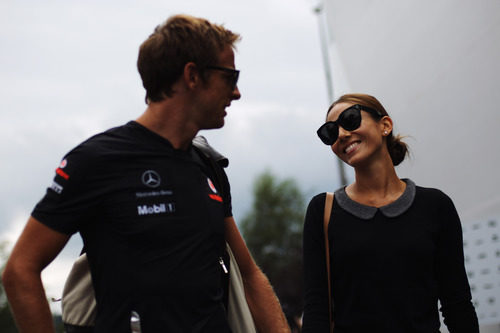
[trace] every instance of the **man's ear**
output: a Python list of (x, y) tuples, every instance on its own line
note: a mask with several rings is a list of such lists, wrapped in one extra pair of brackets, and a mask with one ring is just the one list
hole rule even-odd
[(195, 63), (191, 62), (189, 62), (185, 64), (183, 74), (183, 78), (185, 83), (189, 90), (190, 89), (194, 89), (199, 84), (201, 79), (199, 70)]

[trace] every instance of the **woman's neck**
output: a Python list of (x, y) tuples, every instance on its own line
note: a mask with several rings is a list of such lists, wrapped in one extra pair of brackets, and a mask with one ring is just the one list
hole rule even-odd
[(386, 205), (398, 199), (402, 194), (406, 187), (406, 183), (399, 179), (391, 160), (387, 161), (383, 160), (371, 164), (365, 168), (359, 167), (355, 169), (355, 182), (346, 187), (346, 193), (351, 199), (365, 205), (379, 207)]

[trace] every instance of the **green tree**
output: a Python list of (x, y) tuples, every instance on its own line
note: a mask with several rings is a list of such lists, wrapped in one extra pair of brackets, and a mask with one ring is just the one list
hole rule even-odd
[(302, 257), (302, 233), (304, 214), (304, 197), (295, 181), (291, 179), (278, 180), (270, 171), (264, 171), (255, 181), (253, 191), (253, 205), (251, 211), (242, 219), (241, 230), (248, 247), (257, 263), (268, 277), (282, 305), (291, 327), (295, 326), (294, 318), (301, 316), (303, 306)]

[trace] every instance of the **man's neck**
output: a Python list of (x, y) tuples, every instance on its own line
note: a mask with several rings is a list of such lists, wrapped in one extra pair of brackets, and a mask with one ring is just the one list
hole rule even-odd
[(136, 119), (138, 123), (155, 133), (163, 137), (169, 141), (175, 149), (187, 149), (199, 130), (187, 117), (189, 113), (180, 106), (170, 100), (165, 100), (163, 101), (150, 103), (142, 115)]

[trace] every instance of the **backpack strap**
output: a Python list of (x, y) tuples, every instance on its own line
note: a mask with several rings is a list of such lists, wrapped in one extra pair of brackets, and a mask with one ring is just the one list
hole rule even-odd
[(332, 310), (331, 285), (330, 257), (328, 230), (329, 223), (333, 205), (334, 194), (327, 191), (325, 201), (324, 215), (323, 226), (325, 246), (325, 250), (326, 266), (328, 281), (328, 303), (329, 320), (330, 332), (333, 332), (333, 325)]
[[(228, 323), (233, 333), (256, 333), (256, 327), (246, 299), (242, 277), (236, 260), (227, 241), (224, 253), (224, 261), (230, 274), (223, 274), (222, 278), (224, 291), (224, 302), (227, 312)], [(201, 156), (211, 170), (214, 176), (214, 180), (223, 198), (226, 193), (229, 195), (229, 188), (224, 187), (227, 181), (223, 168), (227, 167), (229, 162), (227, 158), (222, 155), (209, 145), (206, 139), (202, 136), (197, 136), (192, 140), (193, 147)]]
[(192, 141), (193, 147), (208, 166), (213, 173), (215, 178), (214, 180), (217, 186), (223, 197), (224, 197), (226, 190), (224, 186), (224, 181), (225, 177), (223, 173), (223, 168), (227, 167), (229, 163), (228, 159), (217, 151), (211, 146), (208, 143), (205, 137), (201, 136), (196, 136)]
[[(223, 168), (227, 167), (229, 163), (228, 159), (217, 151), (211, 146), (208, 143), (205, 137), (201, 136), (197, 136), (192, 141), (193, 148), (210, 170), (214, 178), (213, 180), (222, 197), (225, 198), (225, 194), (228, 193), (228, 189), (224, 186), (226, 177), (224, 173)], [(229, 289), (232, 284), (231, 274), (222, 274), (223, 298), (223, 302), (227, 310), (229, 306), (229, 297), (230, 291)], [(229, 253), (226, 249), (228, 246), (226, 241), (226, 246), (221, 250), (223, 262), (225, 264), (227, 271), (232, 271), (232, 264), (235, 263), (231, 258)]]
[(197, 148), (200, 151), (207, 157), (209, 157), (216, 161), (221, 167), (225, 168), (229, 165), (229, 160), (208, 144), (208, 142), (205, 137), (201, 136), (196, 136), (192, 141), (193, 146)]

